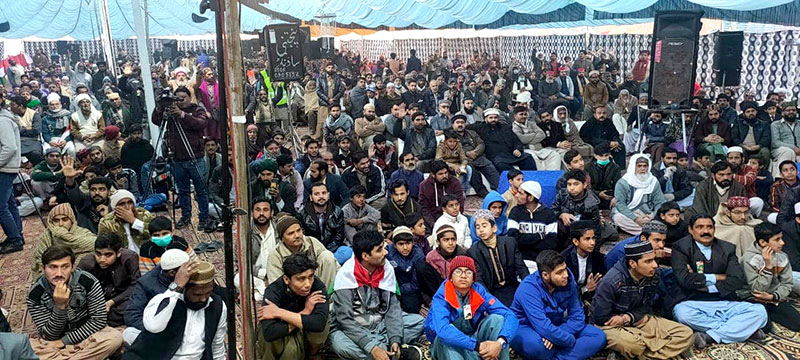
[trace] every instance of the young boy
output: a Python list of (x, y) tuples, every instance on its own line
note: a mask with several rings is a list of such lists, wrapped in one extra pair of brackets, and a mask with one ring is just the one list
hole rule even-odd
[(596, 246), (595, 230), (591, 221), (582, 220), (575, 222), (571, 228), (569, 235), (572, 245), (561, 253), (564, 258), (568, 268), (573, 274), (583, 301), (590, 301), (593, 295), (597, 285), (602, 276), (606, 273), (603, 254), (599, 253)]
[(351, 201), (342, 208), (345, 222), (345, 233), (348, 243), (352, 243), (353, 236), (359, 231), (370, 230), (377, 230), (377, 224), (381, 217), (380, 212), (371, 206), (366, 201), (366, 188), (360, 184), (354, 186), (350, 189)]
[(688, 234), (688, 226), (685, 221), (681, 219), (681, 212), (680, 207), (677, 202), (672, 201), (663, 203), (657, 211), (657, 216), (667, 227), (667, 237), (665, 243), (665, 248), (669, 249), (673, 243), (684, 237)]
[[(162, 254), (167, 250), (172, 249), (178, 249), (186, 252), (192, 261), (197, 258), (195, 251), (191, 248), (186, 240), (179, 236), (174, 236), (172, 233), (173, 229), (172, 222), (169, 218), (162, 216), (158, 216), (152, 219), (148, 228), (152, 238), (141, 245), (139, 256), (139, 269), (142, 276), (157, 266), (160, 262)], [(202, 243), (201, 246), (206, 244), (208, 243)]]
[(689, 161), (688, 154), (684, 152), (678, 152), (677, 160), (677, 164), (678, 168), (683, 170), (687, 170), (689, 165)]
[(414, 240), (414, 236), (409, 228), (405, 226), (398, 226), (392, 233), (392, 242), (394, 243), (387, 246), (387, 259), (391, 265), (395, 270), (395, 276), (400, 289), (400, 300), (402, 311), (409, 313), (419, 313), (422, 305), (422, 299), (416, 270), (419, 262), (425, 262), (425, 256), (419, 246), (415, 245)]
[(519, 191), (519, 186), (523, 183), (524, 179), (522, 172), (514, 168), (513, 168), (507, 172), (507, 176), (509, 184), (509, 188), (502, 194), (507, 203), (506, 216), (517, 204), (516, 195)]
[(458, 245), (459, 245), (467, 249), (473, 244), (470, 235), (469, 221), (466, 216), (461, 214), (460, 204), (457, 197), (452, 194), (447, 194), (442, 199), (442, 205), (443, 213), (434, 224), (432, 232), (436, 233), (439, 227), (446, 224), (453, 226), (456, 231)]
[(772, 320), (792, 331), (800, 331), (800, 314), (792, 305), (788, 298), (792, 290), (793, 284), (792, 268), (787, 255), (782, 251), (784, 244), (780, 228), (774, 224), (762, 223), (755, 226), (754, 232), (756, 240), (752, 246), (746, 250), (742, 257), (741, 261), (753, 301), (764, 305), (768, 315), (768, 320), (765, 331), (769, 331), (772, 326)]
[(698, 183), (707, 178), (711, 173), (710, 169), (712, 164), (711, 161), (711, 156), (709, 151), (705, 149), (698, 149), (694, 154), (694, 160), (687, 170), (687, 174), (693, 187), (696, 187)]
[[(564, 162), (566, 166), (567, 171), (572, 170), (585, 170), (585, 164), (583, 158), (579, 152), (575, 150), (570, 150), (565, 153), (564, 158)], [(566, 186), (566, 178), (563, 174), (557, 181), (556, 188), (558, 190), (564, 189)], [(591, 179), (587, 174), (586, 188), (591, 188)]]
[[(559, 190), (553, 203), (552, 208), (558, 218), (558, 230), (559, 244), (558, 249), (563, 249), (569, 246), (569, 239), (570, 227), (573, 222), (581, 220), (591, 221), (597, 233), (601, 233), (602, 223), (599, 210), (600, 199), (594, 193), (586, 189), (586, 175), (584, 171), (580, 170), (571, 170), (564, 174), (566, 180), (566, 189)], [(612, 235), (610, 234), (601, 239), (601, 244), (606, 239)], [(617, 232), (612, 230), (613, 236)]]
[(622, 165), (615, 163), (612, 159), (609, 142), (603, 142), (594, 147), (594, 161), (585, 170), (592, 181), (591, 189), (601, 199), (600, 209), (607, 210), (611, 208), (611, 203), (614, 198), (615, 187), (622, 175)]
[(123, 313), (133, 288), (140, 276), (137, 254), (131, 250), (122, 248), (122, 241), (116, 233), (102, 233), (97, 236), (95, 243), (95, 256), (86, 256), (78, 263), (78, 268), (90, 273), (99, 280), (104, 293), (106, 311), (108, 316), (107, 324), (111, 327), (118, 327), (124, 325)]
[(456, 174), (459, 178), (462, 184), (462, 188), (466, 193), (469, 189), (470, 179), (473, 170), (467, 164), (467, 158), (461, 144), (459, 135), (453, 129), (449, 129), (444, 132), (446, 138), (439, 143), (436, 150), (435, 159), (444, 161), (450, 169), (452, 174)]
[(777, 216), (784, 198), (785, 198), (789, 191), (800, 186), (800, 181), (798, 181), (798, 175), (797, 166), (795, 162), (791, 160), (785, 160), (779, 164), (779, 170), (782, 177), (771, 186), (769, 201), (770, 209), (773, 213), (768, 216), (768, 221), (771, 223), (777, 223)]
[(410, 229), (412, 234), (415, 245), (418, 245), (423, 252), (426, 256), (432, 249), (431, 245), (429, 241), (426, 236), (427, 229), (422, 215), (418, 213), (413, 213), (405, 216), (405, 226)]
[(757, 196), (762, 199), (766, 203), (768, 203), (771, 188), (774, 181), (771, 172), (766, 167), (768, 161), (760, 156), (751, 156), (747, 162), (747, 167), (757, 169), (757, 174), (755, 186)]

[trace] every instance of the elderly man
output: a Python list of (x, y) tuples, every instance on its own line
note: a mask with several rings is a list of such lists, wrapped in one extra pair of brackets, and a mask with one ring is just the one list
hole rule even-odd
[(445, 130), (450, 129), (452, 126), (454, 117), (451, 116), (450, 110), (451, 102), (448, 100), (444, 99), (439, 101), (439, 102), (436, 114), (430, 117), (429, 121), (431, 126), (434, 130), (437, 137), (439, 136), (443, 136)]
[(607, 108), (609, 103), (609, 93), (607, 85), (601, 81), (599, 71), (595, 70), (589, 72), (589, 81), (583, 89), (583, 96), (585, 104), (584, 115), (584, 119), (590, 119), (593, 112), (596, 112), (597, 107), (602, 106)]
[(73, 113), (70, 120), (70, 124), (71, 134), (76, 144), (76, 150), (78, 151), (82, 149), (93, 145), (104, 136), (105, 122), (103, 118), (102, 113), (95, 109), (92, 104), (92, 100), (90, 96), (86, 94), (81, 94), (75, 97), (75, 102), (79, 105), (80, 110)]
[(750, 201), (747, 197), (737, 196), (733, 196), (728, 198), (727, 202), (721, 204), (718, 211), (714, 217), (716, 225), (716, 236), (720, 239), (736, 245), (736, 256), (741, 257), (744, 253), (756, 240), (753, 230), (755, 226), (763, 222), (762, 220), (753, 217), (749, 210), (750, 208)]
[(372, 143), (373, 137), (377, 134), (382, 133), (386, 130), (386, 126), (380, 117), (376, 116), (375, 111), (375, 105), (368, 103), (363, 106), (363, 117), (359, 117), (355, 121), (354, 129), (355, 133), (358, 138), (361, 145), (368, 148)]
[[(797, 138), (800, 137), (800, 127), (796, 126), (797, 112), (797, 104), (793, 102), (787, 102), (782, 105), (783, 114), (783, 118), (779, 121), (772, 122), (770, 126), (771, 130), (771, 153), (775, 163), (780, 164), (787, 160), (794, 162), (800, 154), (800, 143)], [(781, 171), (777, 167), (773, 173), (775, 177), (780, 177)]]
[(124, 104), (119, 94), (113, 92), (107, 95), (107, 100), (109, 101), (103, 103), (102, 110), (103, 117), (107, 125), (114, 125), (118, 127), (122, 130), (122, 134), (128, 135), (133, 124), (141, 124), (143, 119), (133, 119), (129, 105)]
[(655, 218), (655, 211), (666, 201), (658, 181), (651, 173), (651, 162), (648, 156), (641, 154), (637, 154), (631, 157), (626, 174), (616, 183), (614, 194), (617, 202), (612, 215), (613, 222), (622, 230), (633, 235), (639, 235), (642, 231), (642, 226)]
[(689, 326), (697, 332), (695, 344), (700, 349), (713, 342), (720, 343), (733, 343), (742, 342), (748, 339), (761, 340), (766, 337), (761, 328), (767, 324), (767, 312), (762, 305), (738, 301), (737, 292), (746, 284), (745, 275), (736, 255), (734, 245), (716, 238), (714, 220), (708, 214), (697, 214), (692, 216), (689, 222), (689, 235), (673, 244), (671, 263), (676, 277), (677, 291), (672, 293), (671, 303), (675, 304), (672, 311), (675, 320)]
[(509, 125), (500, 123), (499, 120), (500, 113), (498, 109), (491, 108), (484, 111), (485, 121), (467, 125), (466, 129), (475, 131), (485, 143), (487, 158), (492, 161), (498, 171), (508, 170), (516, 166), (523, 170), (536, 170), (536, 164), (532, 156), (524, 152), (524, 147)]
[(528, 118), (528, 108), (524, 106), (518, 106), (514, 108), (512, 127), (513, 133), (517, 136), (525, 148), (524, 152), (531, 154), (536, 163), (537, 169), (542, 170), (561, 170), (562, 160), (558, 152), (552, 149), (543, 147), (543, 142), (546, 138), (545, 132), (537, 125), (535, 121)]

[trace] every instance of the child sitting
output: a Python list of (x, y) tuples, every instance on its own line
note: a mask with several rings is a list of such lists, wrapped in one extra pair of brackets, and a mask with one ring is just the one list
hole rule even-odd
[(395, 275), (400, 291), (400, 301), (402, 310), (407, 313), (419, 313), (422, 305), (422, 297), (419, 290), (419, 284), (416, 271), (418, 263), (425, 261), (425, 257), (419, 246), (415, 245), (412, 230), (405, 226), (398, 226), (392, 233), (392, 242), (394, 243), (387, 246), (388, 254), (385, 256), (394, 269)]
[(507, 203), (506, 212), (506, 216), (517, 204), (516, 194), (519, 192), (519, 186), (523, 183), (524, 179), (522, 172), (514, 168), (513, 168), (507, 172), (507, 178), (509, 183), (509, 187), (502, 195)]
[(423, 252), (426, 256), (432, 249), (431, 243), (426, 236), (427, 229), (425, 224), (424, 219), (421, 214), (417, 213), (413, 213), (405, 216), (405, 226), (410, 229), (413, 236), (414, 244), (419, 246)]
[(342, 208), (345, 224), (345, 233), (348, 243), (352, 243), (353, 236), (359, 231), (370, 230), (377, 230), (377, 224), (381, 216), (379, 211), (366, 203), (366, 191), (365, 187), (359, 184), (354, 186), (350, 189), (351, 201)]
[(158, 216), (152, 219), (148, 228), (152, 238), (141, 245), (139, 256), (139, 268), (141, 275), (143, 275), (154, 268), (160, 263), (160, 258), (165, 251), (171, 249), (178, 249), (186, 252), (189, 256), (191, 260), (195, 260), (197, 256), (186, 240), (179, 236), (174, 236), (172, 233), (173, 229), (172, 222), (169, 218), (162, 216)]
[(459, 139), (459, 135), (452, 129), (445, 130), (445, 139), (438, 144), (435, 159), (444, 161), (447, 164), (452, 174), (459, 176), (464, 193), (468, 192), (472, 170), (467, 164), (467, 158)]
[(757, 196), (762, 199), (765, 203), (769, 203), (769, 196), (773, 182), (774, 182), (772, 174), (766, 167), (767, 161), (760, 156), (753, 156), (748, 159), (747, 166), (751, 168), (758, 169), (755, 186)]
[(470, 236), (469, 221), (467, 217), (461, 214), (460, 204), (457, 197), (452, 194), (447, 194), (442, 199), (442, 204), (443, 214), (438, 218), (433, 227), (433, 233), (437, 233), (439, 227), (446, 224), (453, 226), (456, 231), (458, 245), (459, 245), (467, 249), (472, 245), (472, 240)]
[[(585, 164), (583, 158), (579, 152), (574, 150), (570, 150), (565, 153), (564, 158), (564, 162), (566, 166), (567, 171), (572, 170), (585, 170)], [(566, 172), (557, 180), (556, 187), (557, 191), (566, 188)], [(587, 188), (591, 188), (591, 179), (587, 174), (587, 179), (586, 184)], [(510, 209), (514, 207), (509, 207)]]
[(595, 230), (591, 221), (580, 220), (574, 223), (569, 234), (570, 241), (572, 242), (571, 246), (561, 253), (565, 260), (567, 267), (575, 277), (576, 284), (583, 300), (590, 302), (600, 278), (606, 273), (606, 268), (604, 262), (604, 255), (597, 251)]
[(568, 238), (571, 224), (580, 220), (584, 220), (591, 221), (595, 230), (600, 237), (599, 245), (606, 240), (613, 238), (618, 235), (616, 231), (610, 224), (603, 224), (600, 214), (599, 207), (600, 201), (596, 194), (586, 188), (586, 173), (581, 170), (570, 170), (564, 175), (567, 179), (566, 188), (558, 191), (552, 209), (559, 218), (558, 225), (559, 249), (563, 249), (567, 247), (570, 242)]

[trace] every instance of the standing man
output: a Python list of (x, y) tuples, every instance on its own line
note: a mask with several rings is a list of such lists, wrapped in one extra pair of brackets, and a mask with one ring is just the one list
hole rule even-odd
[(23, 250), (24, 241), (21, 234), (22, 228), (22, 223), (17, 206), (12, 185), (18, 174), (21, 160), (20, 156), (20, 129), (19, 124), (14, 114), (2, 108), (2, 96), (0, 96), (0, 225), (7, 238), (0, 246), (0, 254), (7, 254)]
[(317, 80), (316, 92), (319, 99), (319, 108), (317, 118), (318, 119), (317, 132), (320, 137), (322, 134), (322, 124), (328, 116), (328, 107), (332, 104), (338, 104), (343, 95), (345, 90), (344, 85), (340, 77), (336, 72), (333, 62), (329, 61), (324, 68), (324, 72)]

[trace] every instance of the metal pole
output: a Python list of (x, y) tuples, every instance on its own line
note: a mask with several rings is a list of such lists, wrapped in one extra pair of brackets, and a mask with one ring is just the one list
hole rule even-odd
[(682, 132), (682, 138), (684, 150), (685, 153), (688, 153), (687, 148), (687, 141), (686, 130), (685, 117), (685, 113), (681, 112)]
[[(225, 75), (224, 83), (228, 90), (225, 94), (228, 98), (232, 124), (230, 135), (232, 140), (233, 170), (236, 198), (237, 232), (240, 300), (242, 320), (243, 359), (255, 359), (256, 351), (254, 300), (252, 265), (249, 237), (250, 231), (249, 202), (249, 174), (247, 157), (244, 91), (244, 71), (241, 47), (239, 4), (239, 0), (220, 0), (220, 8), (225, 10), (224, 38), (221, 43), (218, 35), (218, 60), (224, 58), (227, 65), (219, 69), (231, 69)], [(233, 257), (233, 237), (228, 241), (228, 231), (232, 232), (231, 219), (225, 224), (226, 234), (226, 266), (228, 257)], [(228, 288), (233, 296), (233, 264), (231, 260), (228, 274), (230, 279)], [(228, 132), (223, 132), (223, 139), (227, 136)], [(223, 188), (229, 189), (226, 184)], [(220, 88), (220, 94), (224, 93)]]
[[(143, 82), (146, 107), (147, 123), (149, 124), (151, 145), (156, 146), (160, 131), (158, 126), (154, 125), (150, 120), (152, 114), (155, 108), (154, 88), (152, 78), (149, 74), (151, 74), (151, 67), (149, 55), (147, 54), (146, 33), (143, 18), (140, 0), (131, 0), (135, 29), (136, 33), (137, 49)], [(109, 68), (111, 68), (116, 64), (110, 61)], [(160, 152), (160, 149), (155, 150)]]
[(100, 0), (99, 6), (101, 23), (101, 43), (104, 51), (107, 67), (115, 78), (117, 75), (117, 69), (114, 61), (114, 57), (111, 30), (108, 7), (108, 0)]

